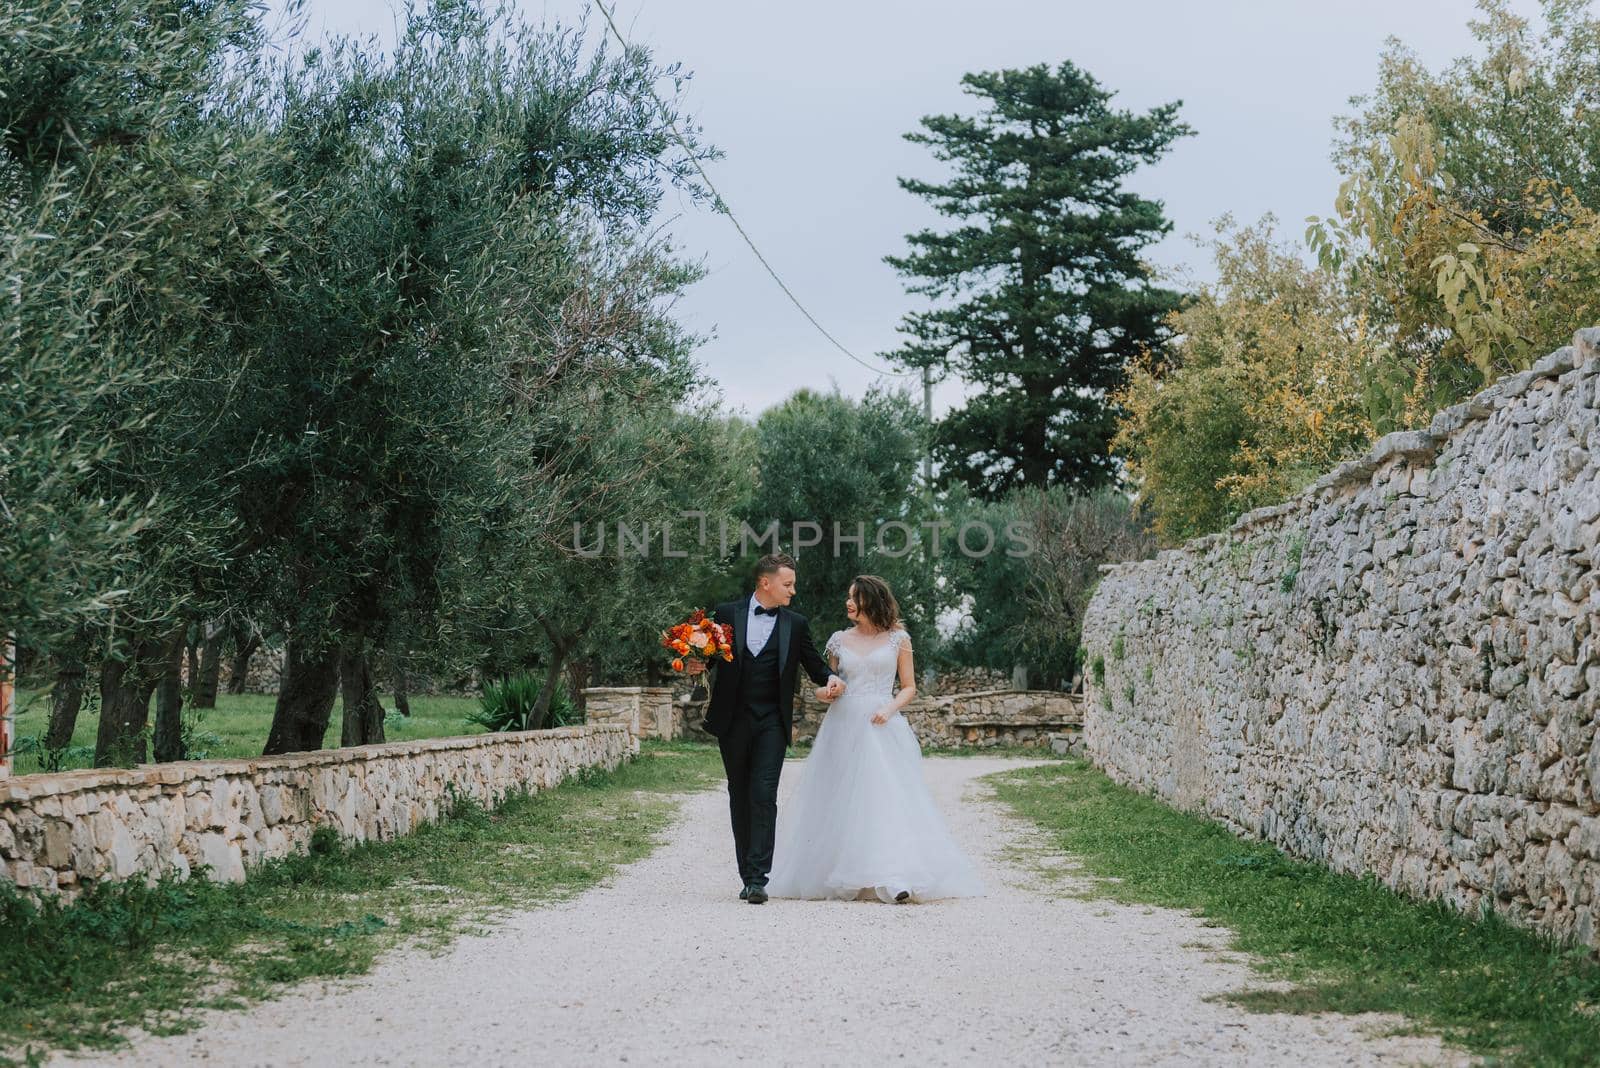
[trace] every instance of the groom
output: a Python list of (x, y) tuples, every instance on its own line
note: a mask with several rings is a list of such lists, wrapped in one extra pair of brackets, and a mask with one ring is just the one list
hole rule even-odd
[(755, 568), (755, 592), (749, 597), (717, 605), (712, 618), (734, 627), (733, 660), (710, 663), (716, 669), (704, 728), (718, 739), (728, 783), (732, 823), (740, 874), (745, 886), (739, 897), (755, 905), (768, 900), (765, 888), (773, 861), (778, 783), (784, 756), (792, 735), (792, 711), (798, 665), (819, 686), (827, 686), (829, 701), (844, 693), (844, 684), (816, 649), (805, 617), (786, 608), (795, 593), (795, 561), (782, 553), (762, 556)]

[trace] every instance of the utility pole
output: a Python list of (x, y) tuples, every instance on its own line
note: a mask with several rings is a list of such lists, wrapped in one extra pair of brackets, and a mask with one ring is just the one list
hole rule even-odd
[(14, 636), (7, 634), (0, 648), (0, 777), (10, 776), (13, 770), (15, 682), (15, 664), (16, 660)]
[[(934, 498), (932, 476), (932, 380), (931, 365), (924, 365), (922, 369), (923, 401), (926, 440), (923, 466), (925, 505), (932, 511)], [(936, 594), (931, 583), (927, 590), (928, 602), (924, 607), (929, 628), (933, 635), (938, 634), (938, 622), (935, 610)], [(930, 663), (925, 662), (922, 685), (927, 694), (934, 695), (937, 675)]]
[(926, 493), (932, 498), (932, 384), (931, 365), (924, 365), (922, 369), (923, 401), (923, 411), (925, 422), (926, 439), (923, 472)]

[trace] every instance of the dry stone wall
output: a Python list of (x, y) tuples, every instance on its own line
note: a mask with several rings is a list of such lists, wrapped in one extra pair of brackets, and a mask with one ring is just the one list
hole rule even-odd
[(1472, 909), (1485, 905), (1560, 936), (1600, 945), (1600, 747), (1595, 744), (1600, 648), (1600, 330), (1583, 330), (1569, 346), (1436, 416), (1427, 430), (1387, 435), (1363, 458), (1339, 466), (1290, 502), (1245, 514), (1231, 528), (1142, 561), (1106, 566), (1085, 617), (1085, 742), (1090, 755), (1112, 778), (1343, 872), (1374, 873), (1394, 889)]
[(979, 667), (953, 668), (923, 673), (919, 679), (919, 693), (939, 697), (973, 693), (986, 693), (1012, 688), (1012, 673)]
[(73, 897), (89, 882), (176, 873), (185, 876), (207, 864), (213, 879), (239, 882), (253, 863), (304, 850), (317, 826), (332, 826), (346, 840), (392, 839), (448, 812), (452, 792), (492, 805), (516, 789), (545, 790), (586, 766), (613, 769), (639, 752), (639, 740), (622, 724), (468, 736), (338, 749), (264, 758), (187, 762), (25, 776), (0, 781), (0, 877), (31, 893)]
[(669, 740), (684, 736), (685, 707), (674, 703), (672, 689), (668, 687), (595, 687), (583, 690), (586, 723), (615, 723), (625, 725), (635, 737)]
[[(1082, 722), (1079, 701), (1073, 695), (1055, 691), (993, 690), (927, 698), (920, 695), (901, 710), (922, 748), (986, 748), (998, 745), (1017, 745), (1029, 747), (1075, 748)], [(829, 707), (818, 700), (805, 688), (796, 701), (794, 731), (797, 739), (813, 740)]]
[[(1063, 692), (1000, 689), (927, 698), (919, 696), (901, 711), (923, 748), (985, 748), (1000, 745), (1048, 748), (1061, 753), (1079, 750), (1083, 719), (1079, 697)], [(643, 737), (667, 737), (654, 731), (651, 724), (669, 722), (662, 701), (671, 701), (673, 736), (713, 743), (717, 740), (701, 728), (705, 705), (684, 694), (674, 696), (668, 689), (632, 688), (585, 691), (591, 721), (597, 714), (611, 721), (640, 724)], [(829, 707), (814, 697), (808, 684), (798, 691), (794, 708), (793, 741), (806, 742), (813, 740)]]

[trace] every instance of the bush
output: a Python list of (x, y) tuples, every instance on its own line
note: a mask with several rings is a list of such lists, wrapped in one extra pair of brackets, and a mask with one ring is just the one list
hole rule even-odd
[[(499, 681), (485, 684), (479, 708), (466, 716), (467, 722), (481, 726), (491, 732), (527, 730), (543, 683), (542, 679), (530, 672), (520, 672)], [(552, 695), (545, 725), (551, 727), (577, 725), (584, 722), (583, 714), (565, 686), (558, 685)]]
[(557, 688), (552, 697), (548, 725), (552, 727), (582, 725), (585, 721), (584, 713), (566, 687), (562, 686)]
[(1139, 513), (1149, 518), (1164, 546), (1225, 528), (1247, 510), (1287, 499), (1337, 462), (1364, 450), (1376, 436), (1361, 403), (1366, 337), (1350, 327), (1349, 298), (1329, 272), (1306, 267), (1298, 249), (1275, 238), (1273, 218), (1241, 229), (1227, 216), (1217, 222), (1218, 237), (1209, 243), (1219, 281), (1201, 289), (1191, 304), (1168, 318), (1178, 341), (1159, 360), (1154, 352), (1135, 360), (1118, 399), (1122, 410), (1112, 448), (1125, 458), (1139, 494)]
[(1022, 489), (992, 503), (956, 498), (944, 515), (957, 530), (970, 521), (986, 523), (1004, 546), (1008, 539), (1025, 540), (1031, 548), (1021, 556), (1009, 556), (1010, 547), (977, 560), (950, 553), (943, 564), (951, 586), (971, 599), (970, 616), (951, 641), (960, 662), (1007, 670), (1021, 662), (1039, 689), (1065, 688), (1086, 665), (1082, 653), (1082, 619), (1100, 577), (1098, 567), (1103, 563), (1144, 558), (1153, 551), (1153, 539), (1133, 515), (1127, 496), (1113, 489), (1078, 495), (1060, 486), (1044, 490)]
[(315, 856), (331, 856), (336, 855), (342, 850), (342, 840), (337, 829), (330, 825), (320, 825), (314, 829), (308, 845), (308, 854)]
[(93, 746), (71, 746), (52, 748), (45, 744), (43, 736), (35, 734), (18, 737), (13, 747), (13, 757), (17, 762), (18, 774), (24, 773), (20, 770), (20, 758), (31, 756), (36, 759), (39, 772), (57, 772), (74, 767), (85, 766), (92, 761)]

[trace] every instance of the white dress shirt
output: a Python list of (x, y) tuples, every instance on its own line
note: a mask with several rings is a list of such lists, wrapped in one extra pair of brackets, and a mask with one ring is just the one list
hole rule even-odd
[(746, 646), (749, 653), (753, 656), (759, 655), (771, 636), (776, 624), (776, 615), (768, 613), (757, 615), (755, 610), (760, 604), (752, 593), (747, 608)]

